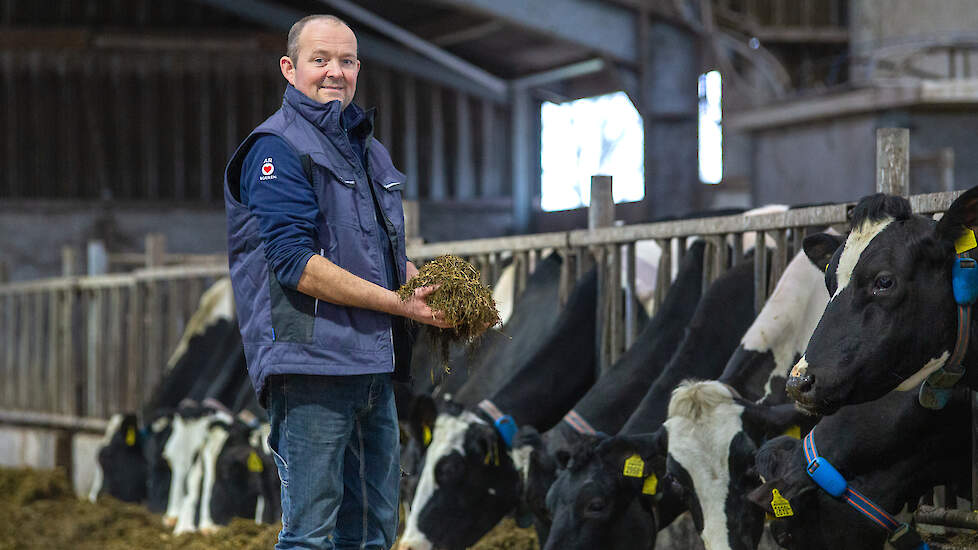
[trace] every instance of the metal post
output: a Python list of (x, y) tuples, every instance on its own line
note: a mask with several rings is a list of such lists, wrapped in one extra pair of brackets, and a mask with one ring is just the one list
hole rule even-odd
[[(617, 272), (608, 265), (608, 261), (614, 261), (616, 255), (604, 253), (603, 247), (594, 247), (597, 264), (597, 320), (596, 329), (597, 369), (596, 376), (600, 376), (611, 364), (613, 355), (612, 348), (614, 339), (607, 329), (613, 324), (611, 318), (615, 310), (610, 303), (618, 297), (611, 294), (610, 278)], [(612, 195), (612, 176), (594, 175), (591, 179), (591, 187), (590, 204), (588, 212), (588, 226), (589, 230), (612, 226), (614, 222), (614, 205)]]
[(901, 128), (878, 128), (876, 134), (876, 186), (877, 192), (894, 195), (907, 196), (909, 192), (909, 129)]
[(107, 273), (108, 269), (108, 257), (104, 243), (99, 240), (93, 240), (88, 242), (87, 247), (87, 273), (89, 276), (96, 275), (101, 275)]

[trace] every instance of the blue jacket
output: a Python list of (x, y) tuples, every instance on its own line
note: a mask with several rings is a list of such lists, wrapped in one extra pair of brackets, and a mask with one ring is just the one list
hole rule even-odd
[[(282, 281), (268, 262), (272, 255), (262, 237), (258, 216), (240, 200), (240, 178), (244, 160), (258, 136), (276, 135), (291, 146), (308, 176), (319, 210), (314, 219), (314, 241), (305, 254), (297, 254), (303, 268), (310, 255), (321, 253), (328, 259), (357, 276), (386, 287), (387, 276), (381, 237), (387, 237), (395, 260), (397, 286), (406, 280), (404, 227), (400, 193), (406, 178), (393, 165), (386, 149), (370, 135), (365, 140), (365, 162), (361, 163), (340, 125), (341, 109), (339, 100), (320, 105), (288, 85), (282, 108), (257, 127), (239, 146), (226, 168), (224, 189), (228, 224), (229, 265), (244, 349), (252, 382), (262, 403), (264, 383), (268, 375), (289, 373), (335, 375), (383, 373), (394, 371), (395, 339), (403, 340), (398, 324), (387, 314), (319, 301), (294, 289), (298, 279)], [(374, 199), (382, 211), (386, 234), (381, 236)], [(400, 358), (409, 356), (409, 350), (398, 349), (398, 367), (407, 367)], [(254, 185), (275, 186), (275, 179), (264, 179)]]

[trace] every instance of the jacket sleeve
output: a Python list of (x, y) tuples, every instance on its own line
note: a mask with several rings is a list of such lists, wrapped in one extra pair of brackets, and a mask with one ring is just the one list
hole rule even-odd
[(315, 254), (316, 230), (316, 220), (319, 210), (315, 193), (302, 168), (301, 162), (292, 148), (278, 136), (267, 135), (258, 138), (249, 151), (242, 166), (240, 185), (242, 200), (258, 221), (260, 235), (265, 244), (265, 255), (270, 268), (283, 285), (295, 289), (309, 259)]

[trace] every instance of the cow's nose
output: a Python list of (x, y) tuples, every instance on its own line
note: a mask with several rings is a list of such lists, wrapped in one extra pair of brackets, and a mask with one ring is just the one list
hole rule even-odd
[(810, 374), (789, 377), (786, 384), (787, 393), (796, 401), (807, 401), (806, 396), (810, 393), (814, 386), (815, 380), (814, 376)]

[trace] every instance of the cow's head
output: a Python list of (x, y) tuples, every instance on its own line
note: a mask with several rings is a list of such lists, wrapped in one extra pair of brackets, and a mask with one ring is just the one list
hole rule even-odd
[(146, 426), (146, 435), (143, 445), (143, 451), (147, 467), (147, 506), (151, 512), (159, 514), (166, 510), (171, 479), (171, 468), (163, 456), (164, 447), (172, 432), (172, 423), (173, 415), (172, 411), (158, 411)]
[(670, 482), (691, 513), (695, 525), (707, 548), (714, 550), (744, 550), (756, 548), (763, 528), (763, 514), (746, 501), (747, 494), (761, 483), (754, 470), (755, 443), (767, 435), (781, 433), (801, 416), (789, 405), (771, 407), (755, 404), (740, 397), (729, 387), (717, 381), (701, 382), (686, 381), (674, 390), (669, 406), (669, 418), (663, 425), (668, 434), (668, 450), (667, 471)]
[(147, 481), (146, 473), (147, 469), (146, 460), (143, 454), (143, 443), (144, 437), (140, 432), (135, 413), (124, 415), (114, 415), (106, 434), (106, 442), (97, 454), (98, 465), (103, 473), (102, 492), (125, 502), (140, 502), (146, 497)]
[(432, 547), (454, 549), (472, 545), (500, 521), (504, 515), (516, 507), (519, 495), (519, 477), (506, 445), (494, 427), (481, 416), (454, 403), (445, 401), (441, 403), (424, 460), (424, 464), (407, 520), (405, 530), (398, 548), (402, 550), (428, 550)]
[(938, 224), (923, 216), (912, 215), (909, 202), (904, 198), (879, 194), (863, 198), (853, 212), (849, 236), (845, 240), (824, 234), (810, 236), (804, 240), (805, 252), (816, 265), (825, 270), (825, 282), (831, 298), (802, 358), (796, 364), (787, 383), (788, 392), (802, 410), (815, 414), (830, 414), (842, 405), (874, 400), (893, 390), (914, 390), (929, 374), (942, 366), (953, 351), (956, 329), (956, 307), (951, 284), (951, 267), (955, 257), (955, 242), (967, 228), (978, 224), (978, 188), (972, 188), (954, 202)]
[[(560, 470), (547, 495), (547, 507), (553, 522), (543, 550), (604, 548), (609, 549), (650, 549), (654, 547), (657, 529), (651, 506), (660, 488), (656, 486), (646, 490), (647, 495), (642, 495), (645, 480), (655, 473), (655, 484), (664, 472), (663, 441), (657, 432), (639, 440), (624, 436), (609, 439), (605, 436), (586, 437), (569, 451), (557, 451), (556, 457)], [(631, 462), (629, 469), (627, 463), (634, 455), (640, 455), (641, 463)]]
[(253, 446), (252, 429), (237, 420), (228, 429), (228, 436), (216, 460), (214, 485), (209, 504), (213, 521), (218, 524), (228, 524), (233, 517), (255, 518), (258, 498), (263, 495), (265, 486), (264, 479), (270, 470), (275, 471), (276, 467), (271, 455), (260, 446)]
[(540, 540), (545, 539), (551, 520), (546, 504), (546, 495), (557, 476), (557, 464), (555, 459), (550, 453), (544, 439), (533, 426), (522, 426), (514, 438), (514, 460), (521, 477), (521, 494), (516, 516), (517, 524), (523, 528), (535, 523)]
[(887, 534), (842, 501), (834, 498), (818, 488), (807, 474), (801, 440), (785, 437), (779, 437), (766, 442), (756, 454), (756, 469), (764, 483), (750, 493), (749, 499), (754, 506), (772, 518), (769, 524), (771, 533), (778, 545), (788, 550), (817, 550), (825, 548), (851, 549), (882, 548)]

